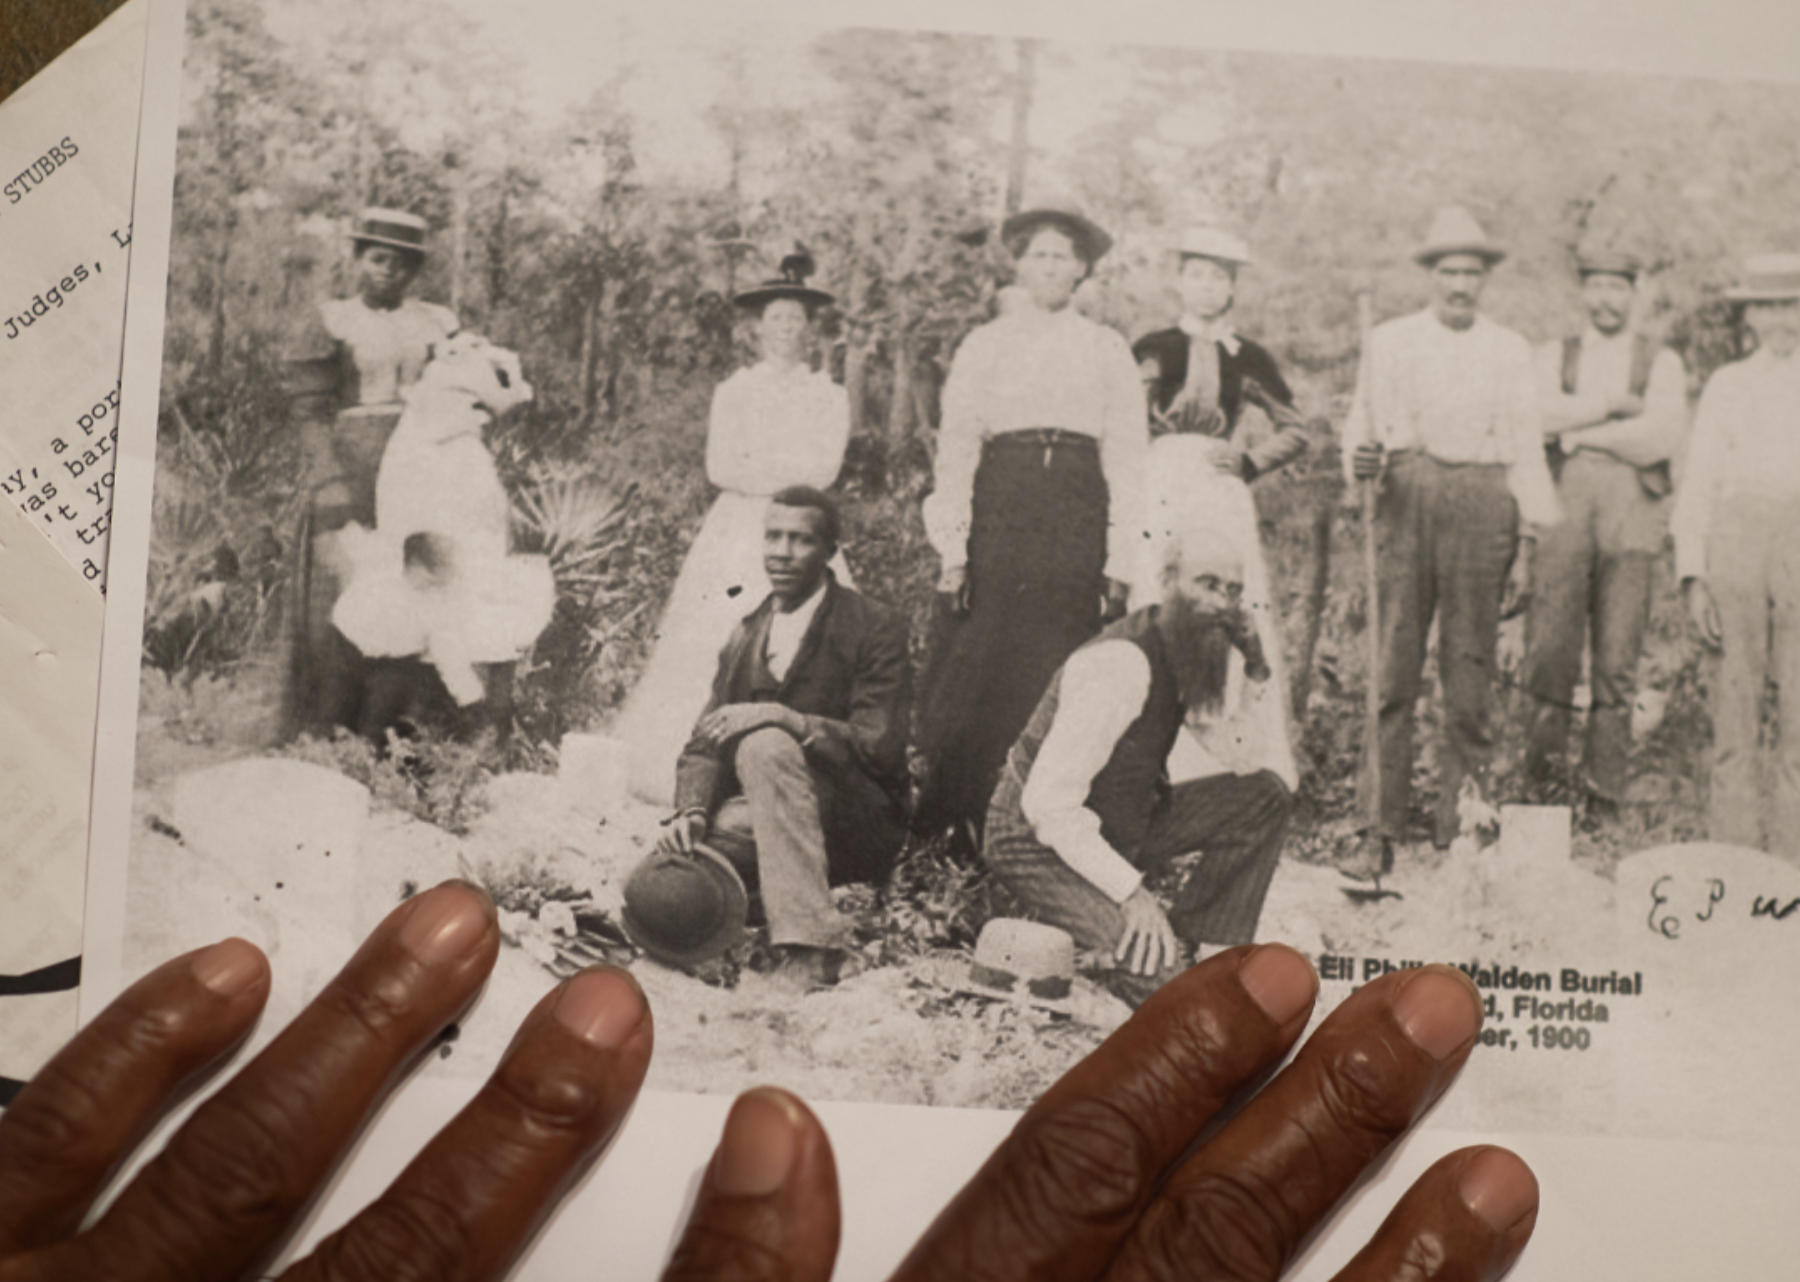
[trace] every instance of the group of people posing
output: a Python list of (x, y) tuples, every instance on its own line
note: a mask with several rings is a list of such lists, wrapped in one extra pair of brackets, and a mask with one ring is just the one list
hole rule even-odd
[[(811, 320), (831, 296), (807, 284), (814, 264), (802, 253), (735, 302), (755, 318), (762, 359), (716, 389), (706, 451), (707, 477), (720, 491), (678, 575), (647, 669), (617, 721), (642, 793), (668, 806), (666, 837), (637, 878), (639, 914), (666, 960), (697, 963), (714, 948), (721, 883), (756, 890), (781, 964), (830, 983), (852, 943), (829, 887), (885, 878), (909, 833), (950, 836), (980, 853), (1014, 911), (1067, 930), (1117, 991), (1134, 1002), (1209, 949), (1251, 941), (1285, 836), (1296, 786), (1277, 617), (1248, 484), (1306, 450), (1310, 434), (1270, 353), (1231, 327), (1234, 284), (1252, 255), (1222, 228), (1190, 229), (1174, 257), (1181, 323), (1130, 343), (1069, 305), (1111, 238), (1075, 209), (1038, 207), (1009, 217), (1000, 230), (1015, 279), (957, 350), (946, 382), (925, 531), (940, 560), (939, 603), (915, 708), (905, 620), (848, 574), (835, 482), (849, 434), (845, 391), (810, 365)], [(1760, 847), (1800, 805), (1800, 735), (1761, 738), (1764, 685), (1800, 662), (1793, 528), (1800, 524), (1800, 441), (1778, 425), (1800, 400), (1800, 255), (1754, 259), (1736, 290), (1758, 350), (1711, 379), (1690, 436), (1682, 361), (1631, 328), (1640, 263), (1612, 250), (1583, 256), (1577, 278), (1590, 323), (1582, 334), (1539, 350), (1479, 312), (1484, 285), (1505, 254), (1464, 210), (1442, 210), (1414, 257), (1431, 282), (1429, 306), (1371, 330), (1341, 443), (1349, 480), (1369, 493), (1378, 548), (1379, 730), (1369, 747), (1378, 787), (1370, 841), (1387, 848), (1408, 837), (1415, 708), (1433, 619), (1444, 702), (1432, 840), (1449, 843), (1462, 801), (1488, 798), (1498, 625), (1508, 596), (1528, 596), (1529, 773), (1557, 774), (1586, 647), (1592, 695), (1578, 785), (1596, 814), (1624, 799), (1635, 675), (1658, 554), (1673, 511), (1677, 572), (1702, 641), (1722, 653), (1714, 694), (1713, 837)], [(366, 288), (336, 325), (364, 389), (387, 396), (455, 318)], [(1144, 881), (1180, 860), (1168, 905)], [(334, 421), (367, 424), (368, 400), (356, 399)]]

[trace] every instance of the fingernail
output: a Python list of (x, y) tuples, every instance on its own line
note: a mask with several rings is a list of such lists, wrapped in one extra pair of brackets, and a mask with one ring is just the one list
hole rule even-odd
[(1459, 1179), (1459, 1192), (1466, 1205), (1481, 1218), (1497, 1233), (1503, 1233), (1517, 1224), (1538, 1205), (1539, 1193), (1536, 1178), (1524, 1161), (1508, 1150), (1491, 1148), (1480, 1153), (1466, 1166)]
[(618, 1049), (646, 1017), (647, 1005), (639, 986), (624, 972), (606, 966), (580, 972), (569, 980), (555, 1002), (552, 1012), (556, 1021), (587, 1042), (602, 1049)]
[(1475, 1037), (1481, 1026), (1482, 1012), (1478, 996), (1466, 977), (1448, 967), (1432, 966), (1423, 969), (1408, 981), (1394, 998), (1393, 1013), (1409, 1038), (1435, 1060), (1444, 1060)]
[(247, 991), (266, 974), (266, 963), (260, 951), (246, 941), (233, 937), (216, 944), (197, 954), (191, 963), (192, 974), (208, 989), (221, 996), (231, 997)]
[(448, 881), (419, 896), (413, 911), (403, 923), (398, 937), (400, 946), (420, 961), (430, 964), (441, 964), (460, 959), (481, 941), (494, 921), (492, 903), (480, 889), (467, 882)]
[(1281, 945), (1267, 945), (1253, 952), (1237, 971), (1240, 982), (1255, 1003), (1278, 1026), (1284, 1026), (1307, 1009), (1316, 996), (1318, 985), (1317, 977), (1308, 961), (1295, 951)]
[(757, 1088), (738, 1096), (728, 1117), (714, 1166), (714, 1190), (732, 1197), (764, 1197), (776, 1191), (785, 1183), (795, 1158), (802, 1120), (796, 1107), (786, 1095), (770, 1088)]

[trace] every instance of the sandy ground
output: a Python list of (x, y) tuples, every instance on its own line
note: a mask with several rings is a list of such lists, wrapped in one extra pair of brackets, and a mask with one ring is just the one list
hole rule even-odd
[[(507, 942), (483, 999), (431, 1071), (483, 1072), (504, 1047), (519, 1016), (554, 984), (558, 950), (570, 944), (571, 904), (615, 921), (622, 880), (656, 839), (658, 814), (628, 801), (595, 815), (552, 776), (514, 773), (488, 782), (483, 813), (459, 836), (370, 799), (367, 791), (317, 765), (250, 755), (227, 732), (201, 735), (152, 704), (142, 719), (126, 950), (127, 973), (227, 933), (245, 934), (271, 948), (280, 978), (263, 1037), (324, 982), (367, 929), (404, 896), (452, 875), (476, 878), (496, 892)], [(639, 957), (629, 961), (656, 1011), (658, 1046), (649, 1084), (664, 1089), (723, 1094), (773, 1080), (818, 1099), (999, 1107), (1023, 1107), (1126, 1016), (1123, 1006), (1083, 981), (1074, 1017), (958, 992), (969, 958), (952, 950), (899, 959), (871, 944), (875, 964), (831, 990), (803, 991), (778, 977), (739, 967), (732, 987), (713, 985)], [(1560, 855), (1551, 860), (1464, 839), (1448, 852), (1406, 847), (1387, 883), (1403, 897), (1355, 904), (1339, 872), (1302, 859), (1349, 836), (1317, 831), (1276, 872), (1258, 937), (1282, 940), (1345, 974), (1325, 973), (1321, 1016), (1376, 967), (1434, 960), (1539, 969), (1612, 920), (1612, 881)], [(1587, 1115), (1579, 1088), (1532, 1073), (1499, 1075), (1470, 1122), (1494, 1107), (1556, 1126)]]

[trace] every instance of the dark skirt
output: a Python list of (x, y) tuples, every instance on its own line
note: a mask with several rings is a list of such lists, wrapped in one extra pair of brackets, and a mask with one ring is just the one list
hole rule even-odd
[(927, 771), (915, 827), (928, 834), (966, 822), (978, 833), (1003, 760), (1054, 674), (1072, 651), (1095, 634), (1100, 626), (1107, 541), (1108, 493), (1094, 439), (1062, 432), (1048, 445), (1042, 433), (1011, 433), (988, 440), (974, 481), (968, 555), (970, 613), (958, 619), (941, 606), (934, 624), (917, 735)]
[(381, 744), (389, 727), (448, 724), (457, 709), (433, 667), (418, 657), (368, 660), (331, 622), (331, 613), (344, 586), (332, 551), (338, 534), (354, 520), (368, 530), (375, 527), (375, 486), (381, 458), (400, 415), (393, 412), (340, 414), (330, 431), (331, 466), (342, 484), (316, 486), (302, 511), (294, 539), (290, 570), (280, 714), (280, 737), (287, 741), (305, 732), (326, 738), (342, 726)]

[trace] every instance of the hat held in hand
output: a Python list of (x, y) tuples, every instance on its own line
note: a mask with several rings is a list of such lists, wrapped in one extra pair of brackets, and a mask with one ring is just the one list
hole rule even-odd
[(1049, 1005), (1065, 1002), (1071, 994), (1075, 970), (1075, 952), (1072, 937), (1060, 928), (1020, 919), (996, 918), (986, 923), (979, 936), (969, 974), (969, 988), (985, 994)]
[(677, 967), (694, 966), (723, 954), (743, 937), (749, 899), (742, 878), (726, 858), (703, 843), (690, 852), (656, 850), (632, 872), (623, 892), (622, 922), (630, 940), (652, 959)]

